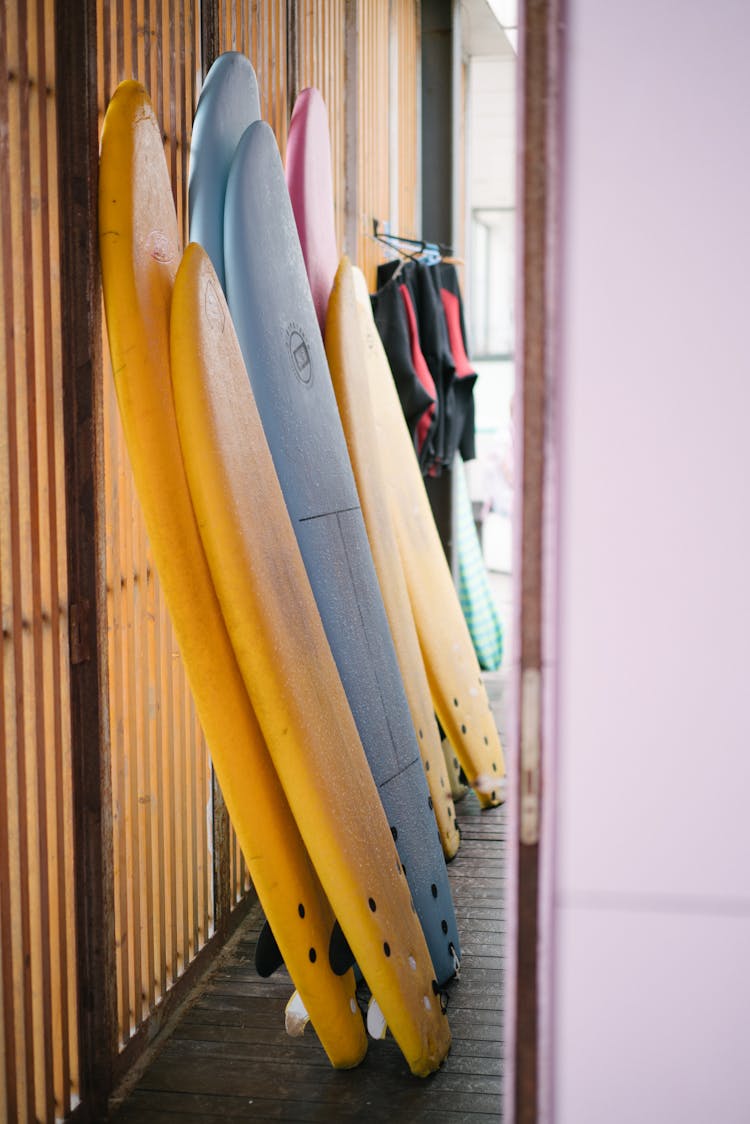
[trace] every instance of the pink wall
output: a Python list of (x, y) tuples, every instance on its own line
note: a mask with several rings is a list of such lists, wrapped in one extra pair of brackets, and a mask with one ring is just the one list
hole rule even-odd
[(565, 76), (560, 350), (557, 359), (560, 472), (556, 748), (556, 794), (552, 1048), (543, 1100), (556, 1124), (645, 1124), (677, 1119), (682, 1124), (750, 1122), (750, 578), (750, 4), (745, 0), (628, 0), (567, 0), (563, 41)]

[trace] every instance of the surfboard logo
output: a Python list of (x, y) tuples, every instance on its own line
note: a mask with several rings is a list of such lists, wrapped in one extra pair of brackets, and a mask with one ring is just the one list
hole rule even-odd
[(155, 228), (147, 236), (145, 240), (145, 247), (146, 251), (152, 258), (161, 263), (166, 264), (172, 261), (175, 255), (176, 249), (168, 235), (164, 232)]
[(293, 364), (293, 368), (298, 379), (305, 385), (310, 385), (312, 381), (312, 370), (310, 350), (307, 340), (301, 328), (296, 323), (292, 323), (287, 327), (286, 337), (288, 350)]

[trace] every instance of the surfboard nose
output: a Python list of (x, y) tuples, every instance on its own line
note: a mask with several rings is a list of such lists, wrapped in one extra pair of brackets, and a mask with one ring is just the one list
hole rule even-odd
[(260, 117), (260, 97), (255, 71), (249, 59), (239, 52), (226, 52), (217, 58), (207, 74), (197, 104), (191, 139), (188, 183), (190, 239), (200, 244), (209, 255), (221, 285), (225, 289), (224, 248), (224, 202), (230, 166), (239, 141), (248, 125)]

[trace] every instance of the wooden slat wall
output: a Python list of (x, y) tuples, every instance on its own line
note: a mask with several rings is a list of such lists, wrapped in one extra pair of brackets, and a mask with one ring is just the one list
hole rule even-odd
[(327, 0), (323, 3), (303, 3), (298, 6), (297, 25), (297, 91), (315, 85), (321, 92), (328, 111), (334, 194), (334, 204), (337, 244), (341, 253), (344, 241), (344, 214), (345, 186), (344, 182), (345, 132), (344, 98), (345, 94), (345, 0)]
[(415, 0), (392, 0), (393, 9), (392, 17), (396, 22), (397, 48), (397, 80), (398, 112), (396, 117), (398, 133), (396, 146), (398, 155), (397, 181), (398, 187), (398, 232), (408, 237), (418, 237), (420, 233), (416, 227), (419, 146), (418, 141), (418, 110), (416, 68), (420, 42), (418, 24), (419, 10)]
[[(212, 934), (214, 921), (210, 820), (210, 762), (155, 571), (125, 449), (105, 341), (104, 418), (108, 624), (114, 851), (114, 887), (119, 1043), (123, 1047)], [(199, 27), (190, 0), (120, 0), (116, 3), (98, 0), (98, 74), (100, 125), (108, 99), (122, 78), (136, 77), (148, 90), (164, 131), (166, 160), (171, 174), (180, 229), (187, 235), (187, 182), (190, 133), (195, 101), (195, 78), (199, 68)]]
[(0, 1120), (50, 1120), (67, 1114), (77, 1101), (79, 1088), (73, 888), (72, 790), (62, 407), (60, 302), (56, 281), (59, 269), (54, 24), (52, 0), (20, 0), (0, 6), (0, 348), (0, 587), (2, 595), (2, 645), (0, 657)]
[[(55, 0), (0, 0), (0, 345), (0, 582), (3, 628), (0, 677), (0, 1119), (55, 1119), (75, 1108), (79, 1091), (69, 692), (69, 636), (63, 458), (54, 30)], [(105, 341), (103, 371), (109, 695), (111, 726), (115, 924), (119, 1046), (124, 1047), (208, 939), (214, 925), (210, 817), (211, 778), (209, 761), (152, 563), (122, 437)], [(284, 155), (290, 99), (288, 9), (294, 21), (293, 79), (297, 88), (315, 84), (322, 90), (330, 116), (337, 233), (343, 244), (346, 82), (356, 81), (359, 115), (357, 139), (358, 259), (372, 284), (379, 251), (368, 235), (373, 217), (389, 219), (389, 21), (398, 20), (398, 226), (411, 233), (416, 177), (416, 0), (358, 0), (359, 38), (355, 62), (347, 76), (344, 47), (346, 0), (288, 4), (286, 0), (217, 0), (220, 50), (241, 49), (252, 59), (258, 75), (264, 118), (271, 123)], [(119, 80), (136, 76), (149, 90), (162, 125), (180, 225), (187, 235), (187, 174), (191, 124), (200, 69), (200, 5), (194, 0), (96, 0), (99, 121)], [(250, 888), (247, 870), (234, 834), (229, 849), (232, 904)]]
[[(384, 259), (380, 248), (371, 240), (372, 219), (390, 220), (389, 177), (391, 147), (389, 133), (389, 31), (393, 24), (397, 40), (398, 135), (396, 141), (399, 233), (415, 234), (418, 147), (417, 102), (418, 3), (412, 0), (357, 0), (359, 28), (356, 64), (352, 69), (357, 89), (359, 120), (357, 140), (357, 243), (352, 252), (372, 285), (377, 262)], [(298, 91), (312, 84), (320, 88), (329, 111), (337, 243), (343, 249), (345, 224), (345, 101), (346, 97), (345, 0), (300, 1), (289, 6), (294, 11), (293, 73), (287, 74), (287, 4), (276, 0), (218, 0), (220, 49), (246, 52), (256, 69), (261, 96), (261, 114), (272, 126), (284, 157), (288, 124), (288, 106)]]
[(285, 152), (288, 123), (287, 102), (287, 0), (218, 0), (220, 51), (235, 50), (246, 54), (252, 62), (257, 76), (261, 100), (261, 115), (273, 128), (283, 158)]
[(389, 179), (390, 169), (389, 116), (389, 5), (381, 0), (360, 0), (360, 34), (358, 48), (358, 83), (359, 147), (357, 164), (358, 234), (357, 259), (370, 287), (374, 289), (376, 266), (384, 257), (379, 246), (372, 239), (372, 220), (390, 221)]

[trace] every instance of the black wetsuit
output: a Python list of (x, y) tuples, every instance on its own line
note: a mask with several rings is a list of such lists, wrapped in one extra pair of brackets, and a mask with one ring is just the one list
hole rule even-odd
[(434, 264), (408, 261), (387, 263), (378, 268), (378, 289), (372, 298), (374, 318), (387, 354), (402, 407), (417, 453), (423, 474), (435, 476), (452, 465), (456, 450), (467, 460), (475, 457), (473, 387), (477, 377), (467, 357), (462, 305), (455, 266), (441, 262)]

